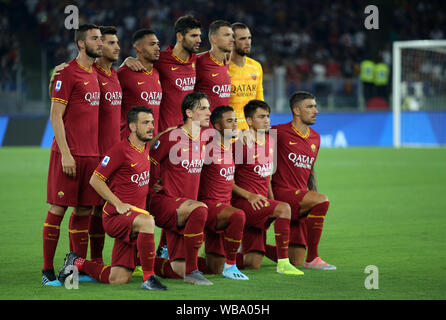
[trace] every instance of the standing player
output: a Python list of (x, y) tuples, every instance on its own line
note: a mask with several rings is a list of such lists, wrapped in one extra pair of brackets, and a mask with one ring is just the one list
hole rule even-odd
[[(183, 99), (187, 94), (193, 92), (196, 81), (196, 53), (198, 52), (201, 42), (201, 24), (197, 19), (190, 15), (186, 15), (177, 19), (174, 25), (174, 30), (176, 37), (176, 44), (173, 46), (169, 45), (167, 49), (161, 52), (159, 60), (154, 66), (159, 72), (163, 95), (160, 107), (159, 132), (163, 131), (171, 127), (181, 125), (183, 121), (182, 116), (182, 112), (180, 107)], [(135, 71), (145, 70), (145, 67), (136, 59), (129, 57), (124, 61), (125, 65)]]
[(100, 90), (95, 69), (92, 66), (94, 59), (102, 55), (102, 40), (99, 28), (94, 25), (81, 25), (75, 32), (75, 41), (79, 50), (78, 57), (69, 62), (67, 67), (55, 77), (55, 83), (52, 95), (51, 113), (50, 117), (55, 137), (52, 145), (48, 175), (47, 200), (50, 206), (43, 228), (43, 260), (42, 283), (49, 285), (60, 285), (56, 279), (54, 272), (53, 261), (60, 233), (60, 225), (68, 207), (73, 207), (73, 212), (70, 218), (69, 227), (70, 242), (73, 250), (85, 257), (88, 247), (88, 231), (89, 217), (92, 211), (92, 206), (100, 205), (101, 199), (88, 183), (90, 177), (99, 160), (98, 137), (98, 113), (100, 97)]
[(152, 111), (144, 106), (138, 106), (131, 109), (128, 113), (129, 137), (123, 140), (107, 151), (107, 155), (97, 167), (89, 182), (93, 187), (106, 201), (103, 210), (103, 222), (106, 233), (115, 239), (112, 255), (112, 262), (110, 266), (86, 260), (73, 252), (67, 254), (64, 265), (59, 273), (59, 280), (62, 284), (73, 271), (73, 267), (77, 267), (79, 271), (86, 273), (102, 283), (121, 284), (128, 283), (131, 279), (133, 271), (137, 263), (137, 251), (143, 272), (143, 279), (142, 288), (148, 290), (166, 290), (167, 288), (159, 282), (154, 273), (154, 258), (155, 252), (154, 231), (155, 225), (153, 217), (145, 210), (150, 172), (149, 148), (146, 142), (153, 138), (154, 120)]
[(198, 251), (201, 246), (204, 237), (203, 232), (207, 216), (207, 208), (205, 204), (197, 201), (201, 170), (204, 162), (204, 143), (201, 139), (201, 128), (209, 126), (210, 108), (208, 100), (204, 93), (194, 92), (187, 95), (184, 99), (181, 106), (183, 115), (184, 125), (167, 133), (162, 134), (151, 153), (151, 160), (156, 169), (152, 177), (156, 181), (160, 180), (163, 187), (161, 191), (150, 195), (150, 210), (155, 218), (156, 225), (165, 230), (169, 259), (173, 277), (183, 277), (185, 282), (200, 285), (212, 285), (198, 270)]
[[(117, 36), (117, 28), (110, 26), (105, 27), (101, 26), (100, 28), (103, 43), (102, 50), (102, 56), (96, 59), (93, 67), (96, 71), (101, 94), (99, 106), (98, 139), (99, 153), (102, 159), (109, 149), (120, 141), (120, 133), (119, 135), (120, 126), (122, 92), (116, 71), (111, 65), (118, 60), (120, 51), (119, 42)], [(100, 206), (95, 206), (89, 222), (90, 256), (92, 260), (102, 263), (102, 253), (104, 245), (105, 236), (105, 232), (102, 225), (102, 205)]]
[(197, 78), (195, 87), (195, 91), (200, 92), (204, 92), (209, 98), (211, 108), (211, 112), (218, 106), (225, 105), (229, 105), (230, 94), (231, 90), (231, 80), (229, 76), (229, 68), (226, 62), (227, 55), (231, 54), (234, 44), (233, 33), (230, 22), (220, 20), (216, 20), (209, 25), (209, 41), (211, 44), (211, 49), (203, 54), (199, 54), (197, 58)]
[(260, 63), (249, 57), (247, 57), (251, 50), (251, 34), (249, 29), (245, 24), (238, 22), (232, 24), (232, 28), (234, 33), (235, 43), (235, 47), (232, 53), (229, 65), (229, 72), (231, 79), (231, 91), (230, 104), (235, 110), (238, 121), (238, 128), (243, 130), (248, 129), (243, 110), (244, 107), (251, 99), (264, 100), (263, 93), (263, 71)]
[(154, 135), (158, 134), (159, 118), (159, 112), (161, 100), (163, 94), (158, 71), (153, 64), (158, 61), (160, 56), (160, 51), (159, 42), (154, 32), (149, 29), (142, 29), (135, 32), (133, 36), (133, 46), (136, 52), (137, 60), (143, 65), (145, 69), (141, 71), (132, 71), (128, 66), (124, 65), (118, 69), (118, 76), (122, 87), (123, 95), (121, 117), (121, 138), (125, 139), (129, 134), (127, 122), (127, 113), (130, 108), (136, 105), (143, 105), (153, 110), (153, 115), (155, 119), (155, 124)]
[(305, 263), (305, 268), (327, 270), (336, 270), (335, 266), (328, 264), (318, 256), (318, 245), (321, 237), (323, 225), (329, 205), (328, 197), (317, 192), (314, 170), (314, 166), (320, 146), (320, 135), (309, 126), (316, 122), (317, 111), (315, 97), (307, 92), (300, 91), (293, 94), (290, 99), (290, 107), (294, 118), (291, 122), (272, 127), (277, 130), (277, 146), (278, 150), (277, 161), (277, 169), (272, 178), (273, 191), (276, 199), (289, 203), (292, 209), (289, 253), (291, 261), (294, 265), (301, 265), (305, 255), (305, 247), (308, 247), (307, 257)]
[(243, 210), (246, 216), (246, 221), (242, 244), (242, 252), (244, 256), (243, 264), (245, 268), (259, 269), (265, 252), (264, 243), (267, 229), (272, 220), (275, 220), (274, 227), (278, 261), (277, 266), (277, 272), (282, 274), (299, 275), (304, 274), (290, 263), (288, 257), (288, 247), (291, 213), (290, 206), (286, 203), (273, 200), (271, 196), (270, 176), (272, 172), (274, 163), (274, 147), (267, 132), (270, 124), (270, 108), (265, 102), (258, 100), (251, 100), (244, 108), (244, 114), (250, 129), (243, 135), (249, 139), (240, 138), (235, 144), (235, 159), (236, 163), (235, 182), (233, 189), (234, 196), (232, 200), (232, 205)]
[(214, 138), (206, 146), (206, 153), (205, 164), (201, 173), (199, 193), (198, 200), (204, 202), (208, 208), (208, 215), (205, 230), (205, 240), (206, 264), (212, 273), (221, 273), (225, 277), (237, 280), (248, 280), (249, 278), (238, 270), (236, 263), (236, 255), (241, 242), (245, 220), (245, 215), (243, 211), (231, 206), (232, 191), (234, 180), (235, 165), (232, 155), (232, 139), (237, 136), (237, 121), (233, 109), (228, 106), (218, 106), (211, 114), (210, 121), (216, 131)]

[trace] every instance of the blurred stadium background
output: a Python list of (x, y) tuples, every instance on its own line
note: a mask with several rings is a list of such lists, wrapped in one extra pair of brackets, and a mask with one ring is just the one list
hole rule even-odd
[[(379, 10), (379, 30), (367, 30), (363, 24), (367, 16), (363, 10), (371, 3), (361, 0), (314, 1), (310, 0), (263, 0), (217, 1), (197, 0), (183, 1), (161, 0), (109, 1), (1, 0), (0, 39), (1, 75), (0, 84), (0, 145), (47, 145), (52, 133), (47, 121), (50, 107), (47, 87), (52, 68), (61, 62), (70, 60), (78, 54), (73, 39), (74, 31), (65, 29), (64, 21), (67, 16), (64, 12), (66, 6), (72, 4), (79, 8), (80, 23), (94, 23), (98, 25), (113, 25), (118, 27), (122, 59), (132, 54), (131, 39), (132, 33), (143, 26), (154, 29), (164, 48), (174, 41), (173, 23), (179, 16), (190, 13), (199, 18), (203, 24), (202, 51), (208, 50), (207, 28), (214, 19), (245, 22), (250, 28), (253, 38), (251, 57), (261, 62), (264, 70), (264, 85), (265, 99), (275, 111), (273, 122), (282, 122), (288, 119), (283, 113), (288, 111), (287, 99), (292, 92), (298, 89), (310, 91), (316, 94), (322, 114), (316, 128), (323, 134), (322, 145), (327, 146), (392, 146), (392, 46), (395, 41), (422, 39), (445, 40), (446, 2), (438, 0), (413, 1), (393, 0), (380, 0), (373, 3)], [(407, 144), (420, 145), (446, 145), (446, 131), (440, 127), (445, 125), (446, 54), (445, 49), (431, 56), (419, 51), (408, 52), (406, 64), (411, 72), (403, 73), (402, 110), (423, 111), (428, 113), (416, 112), (415, 119), (409, 114)], [(17, 134), (30, 116), (34, 119), (32, 126), (43, 132), (35, 136), (36, 142), (25, 141)], [(413, 137), (413, 122), (429, 128), (427, 137)], [(372, 72), (367, 79), (365, 61), (372, 62)]]

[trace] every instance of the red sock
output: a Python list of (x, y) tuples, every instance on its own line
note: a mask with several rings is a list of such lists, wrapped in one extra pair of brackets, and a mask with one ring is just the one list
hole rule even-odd
[(175, 273), (171, 267), (169, 260), (161, 257), (155, 257), (155, 261), (154, 270), (156, 275), (161, 277), (164, 278), (178, 279), (182, 279), (182, 277), (176, 273)]
[(199, 248), (201, 247), (203, 240), (204, 236), (203, 231), (207, 216), (207, 208), (200, 206), (193, 210), (190, 214), (186, 223), (184, 230), (185, 263), (186, 267), (185, 273), (189, 274), (198, 269), (198, 264), (197, 260)]
[(241, 270), (242, 269), (244, 269), (244, 257), (242, 253), (237, 253), (236, 256), (236, 262), (237, 268)]
[(89, 226), (88, 231), (89, 229), (90, 251), (90, 256), (91, 260), (99, 263), (103, 263), (102, 250), (103, 252), (105, 237), (105, 233), (102, 222), (102, 217), (100, 216), (91, 215), (89, 219)]
[(64, 216), (58, 216), (48, 211), (44, 224), (42, 237), (43, 241), (43, 270), (54, 270), (53, 261), (54, 257), (57, 246), (60, 233), (60, 225)]
[(226, 256), (226, 263), (231, 265), (236, 263), (236, 257), (238, 249), (240, 246), (241, 241), (246, 218), (244, 212), (241, 210), (232, 214), (228, 220), (229, 224), (224, 232), (224, 244)]
[(78, 270), (83, 272), (97, 280), (102, 283), (104, 283), (108, 284), (109, 282), (109, 277), (111, 270), (111, 266), (104, 265), (104, 264), (86, 260), (80, 257), (75, 260), (74, 264), (78, 269)]
[(139, 232), (136, 244), (139, 253), (141, 266), (143, 271), (143, 281), (149, 280), (150, 276), (154, 274), (155, 253), (155, 249), (154, 234), (145, 233)]
[(275, 262), (277, 262), (277, 251), (276, 246), (268, 244), (265, 244), (265, 256), (271, 260)]
[(329, 202), (325, 201), (315, 206), (311, 209), (307, 218), (307, 239), (308, 249), (306, 261), (309, 262), (313, 261), (318, 255), (318, 246), (321, 236), (323, 227), (323, 223), (329, 206)]
[(71, 215), (69, 223), (69, 227), (70, 251), (73, 251), (81, 257), (86, 258), (88, 247), (88, 228), (90, 216), (79, 216), (71, 213)]
[(285, 218), (279, 218), (281, 217), (275, 219), (274, 225), (276, 245), (277, 259), (283, 259), (288, 258), (288, 250), (290, 231), (290, 220)]
[(198, 257), (198, 267), (199, 271), (200, 271), (205, 274), (214, 274), (214, 273), (207, 265), (206, 259), (202, 257)]

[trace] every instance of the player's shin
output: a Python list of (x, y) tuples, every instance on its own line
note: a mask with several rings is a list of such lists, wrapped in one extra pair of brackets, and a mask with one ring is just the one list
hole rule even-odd
[(240, 210), (234, 213), (229, 217), (228, 221), (229, 223), (227, 227), (224, 232), (224, 244), (226, 256), (226, 265), (232, 265), (236, 263), (236, 258), (237, 252), (240, 246), (241, 241), (246, 218), (244, 212)]
[(148, 280), (154, 273), (155, 254), (155, 250), (154, 233), (147, 233), (139, 232), (137, 240), (137, 247), (139, 254), (140, 258), (140, 262), (143, 272), (143, 281)]
[(277, 259), (288, 259), (288, 250), (290, 231), (290, 220), (288, 219), (279, 217), (275, 219), (274, 226), (276, 245)]
[(308, 251), (306, 261), (309, 262), (313, 261), (314, 259), (318, 257), (318, 247), (322, 232), (324, 220), (329, 206), (329, 202), (325, 201), (316, 205), (311, 209), (309, 214), (307, 218), (307, 226), (308, 238), (307, 236)]
[(64, 216), (58, 216), (48, 211), (48, 213), (44, 223), (42, 238), (43, 238), (43, 270), (52, 270), (54, 269), (53, 265), (53, 261), (58, 242), (59, 237), (60, 233), (60, 225)]
[(193, 271), (198, 269), (197, 259), (198, 255), (198, 251), (202, 244), (204, 236), (203, 231), (207, 216), (207, 208), (200, 206), (193, 210), (190, 214), (186, 223), (184, 230), (185, 259), (186, 267), (185, 273), (189, 275)]

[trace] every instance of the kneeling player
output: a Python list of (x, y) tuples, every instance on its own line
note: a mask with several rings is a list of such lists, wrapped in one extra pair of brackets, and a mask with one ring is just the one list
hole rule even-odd
[[(273, 191), (276, 199), (289, 203), (292, 209), (289, 256), (293, 265), (301, 265), (305, 256), (305, 247), (309, 247), (304, 268), (324, 270), (336, 270), (335, 266), (328, 264), (319, 257), (318, 250), (319, 241), (321, 237), (323, 225), (329, 205), (327, 196), (317, 192), (314, 170), (314, 166), (320, 145), (320, 137), (318, 133), (308, 126), (315, 124), (317, 112), (315, 97), (307, 92), (296, 92), (290, 99), (290, 107), (294, 118), (291, 122), (274, 126), (277, 131), (277, 169), (272, 178)], [(270, 247), (266, 254), (275, 260), (274, 251)]]
[(259, 269), (264, 255), (266, 231), (272, 221), (275, 220), (274, 225), (278, 261), (277, 268), (278, 273), (297, 275), (304, 274), (290, 263), (288, 257), (288, 246), (290, 227), (291, 210), (287, 203), (276, 201), (267, 196), (271, 194), (270, 177), (273, 167), (273, 144), (270, 144), (268, 133), (270, 109), (265, 102), (258, 100), (251, 100), (244, 108), (245, 117), (250, 129), (244, 132), (245, 137), (237, 141), (235, 147), (235, 159), (236, 163), (235, 182), (233, 189), (234, 196), (232, 200), (232, 205), (243, 210), (246, 215), (246, 223), (242, 243), (242, 252), (244, 256), (243, 264), (245, 268)]
[(92, 187), (107, 201), (103, 209), (103, 225), (107, 234), (115, 239), (112, 255), (112, 262), (111, 267), (83, 259), (73, 252), (67, 254), (64, 265), (59, 273), (59, 281), (63, 283), (68, 276), (72, 273), (73, 267), (77, 267), (79, 271), (84, 272), (102, 283), (121, 284), (128, 283), (137, 264), (137, 253), (139, 253), (139, 259), (143, 272), (143, 279), (142, 288), (148, 290), (166, 290), (167, 288), (159, 282), (154, 273), (154, 257), (155, 253), (154, 232), (155, 225), (153, 217), (145, 209), (148, 190), (150, 162), (149, 157), (149, 147), (145, 143), (152, 138), (154, 125), (152, 110), (141, 106), (132, 108), (128, 113), (128, 121), (130, 132), (128, 139), (124, 139), (110, 150), (96, 169), (90, 180)]
[(241, 242), (245, 220), (245, 213), (241, 210), (230, 205), (235, 168), (232, 152), (232, 140), (237, 134), (237, 123), (234, 111), (230, 106), (218, 106), (212, 113), (210, 119), (211, 123), (217, 132), (211, 141), (206, 146), (206, 157), (201, 176), (198, 200), (204, 202), (208, 208), (208, 215), (205, 230), (205, 241), (206, 263), (212, 273), (221, 273), (224, 277), (237, 280), (248, 280), (249, 278), (238, 270), (236, 263), (236, 255)]

